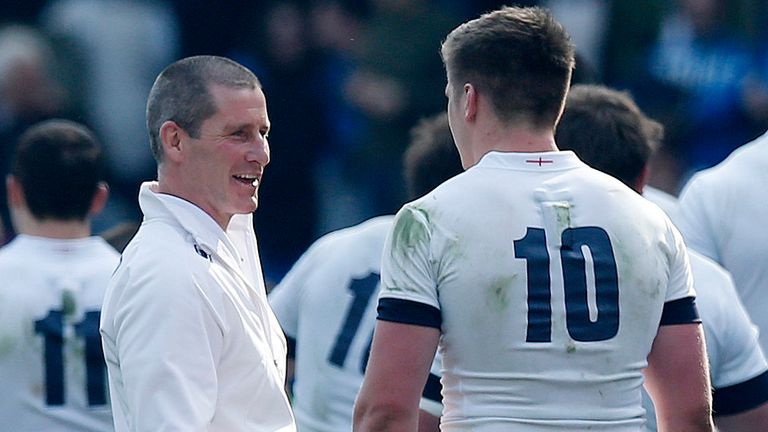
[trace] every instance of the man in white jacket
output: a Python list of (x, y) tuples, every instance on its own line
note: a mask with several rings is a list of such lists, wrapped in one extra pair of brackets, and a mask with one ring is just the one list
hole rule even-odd
[(124, 252), (121, 263), (110, 282), (103, 307), (101, 328), (117, 431), (294, 431), (294, 421), (284, 387), (286, 350), (285, 339), (267, 301), (251, 215), (256, 209), (258, 187), (269, 158), (267, 135), (270, 127), (264, 95), (257, 78), (247, 69), (228, 59), (211, 56), (196, 56), (174, 62), (159, 75), (148, 97), (147, 118), (151, 147), (158, 164), (158, 181), (143, 184), (138, 199), (145, 217), (141, 227)]

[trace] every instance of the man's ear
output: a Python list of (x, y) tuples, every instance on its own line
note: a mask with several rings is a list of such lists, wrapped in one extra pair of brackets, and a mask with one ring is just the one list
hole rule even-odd
[(20, 182), (12, 175), (8, 175), (6, 178), (6, 183), (7, 199), (9, 208), (18, 208), (26, 206), (26, 201), (24, 195), (23, 188)]
[(182, 154), (183, 144), (184, 140), (187, 136), (186, 132), (176, 123), (174, 121), (168, 120), (161, 125), (159, 132), (159, 136), (163, 152), (163, 157), (176, 162), (180, 161)]
[(468, 122), (474, 121), (477, 113), (478, 101), (478, 95), (476, 90), (474, 86), (470, 83), (465, 83), (463, 88), (464, 94), (464, 112), (465, 120), (470, 121)]
[(109, 196), (109, 190), (108, 185), (104, 182), (99, 182), (91, 202), (90, 209), (89, 207), (88, 215), (92, 217), (98, 215), (102, 211), (106, 204)]

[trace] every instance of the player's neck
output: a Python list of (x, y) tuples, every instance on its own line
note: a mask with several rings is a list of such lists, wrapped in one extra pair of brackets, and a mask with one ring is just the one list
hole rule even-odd
[(20, 223), (18, 229), (19, 233), (38, 237), (42, 237), (56, 239), (76, 239), (89, 237), (91, 233), (90, 223), (86, 221), (69, 221), (51, 220), (39, 221), (32, 219), (28, 219)]
[(474, 141), (474, 146), (475, 163), (481, 159), (484, 155), (491, 151), (506, 152), (531, 153), (541, 152), (558, 151), (555, 141), (552, 129), (536, 129), (521, 125), (504, 128), (497, 126), (490, 125), (477, 130)]

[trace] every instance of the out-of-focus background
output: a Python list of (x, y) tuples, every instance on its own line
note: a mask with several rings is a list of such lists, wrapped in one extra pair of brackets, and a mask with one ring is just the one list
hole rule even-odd
[[(277, 282), (310, 243), (325, 232), (398, 210), (404, 199), (400, 155), (408, 140), (408, 129), (422, 117), (445, 109), (445, 79), (438, 50), (443, 37), (458, 24), (503, 4), (538, 5), (551, 8), (571, 34), (578, 51), (576, 81), (602, 83), (632, 92), (642, 109), (667, 127), (665, 146), (654, 160), (651, 184), (675, 195), (692, 172), (718, 163), (733, 150), (768, 129), (768, 0), (553, 0), (514, 2), (447, 0), (304, 0), (266, 1), (230, 0), (0, 0), (0, 174), (5, 176), (15, 138), (30, 124), (54, 116), (81, 121), (96, 130), (108, 151), (111, 197), (107, 211), (95, 221), (95, 233), (140, 220), (136, 197), (140, 182), (155, 178), (155, 165), (150, 153), (144, 119), (145, 100), (154, 78), (167, 63), (192, 54), (227, 55), (252, 69), (262, 81), (273, 127), (270, 137), (272, 156), (260, 192), (260, 207), (254, 218), (268, 282)], [(0, 215), (5, 224), (5, 240), (13, 237), (2, 187)], [(56, 188), (56, 173), (42, 173)]]

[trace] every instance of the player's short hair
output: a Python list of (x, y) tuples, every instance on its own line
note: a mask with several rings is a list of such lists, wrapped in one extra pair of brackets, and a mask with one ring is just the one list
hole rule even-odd
[(450, 33), (442, 44), (441, 53), (447, 72), (456, 92), (460, 91), (463, 83), (470, 83), (482, 94), (489, 99), (497, 117), (503, 121), (511, 121), (518, 118), (526, 118), (537, 127), (553, 127), (561, 112), (574, 65), (574, 47), (566, 31), (547, 10), (536, 7), (504, 7), (461, 25)]
[(185, 58), (177, 61), (166, 67), (157, 77), (149, 94), (146, 112), (146, 119), (152, 153), (158, 163), (163, 162), (163, 150), (159, 135), (160, 128), (165, 121), (174, 121), (193, 138), (197, 138), (203, 122), (218, 111), (209, 89), (212, 84), (233, 88), (246, 88), (253, 89), (262, 87), (259, 80), (250, 70), (234, 61), (223, 57), (203, 55)]
[(616, 90), (600, 85), (575, 85), (569, 92), (564, 112), (556, 131), (556, 143), (561, 150), (572, 150), (586, 163), (592, 167), (615, 177), (635, 189), (636, 183), (649, 159), (659, 146), (663, 137), (663, 126), (645, 115), (635, 103), (629, 93)]
[(86, 127), (73, 121), (54, 119), (33, 125), (20, 136), (12, 163), (11, 173), (22, 187), (26, 204), (33, 217), (39, 220), (84, 220), (87, 216), (99, 184), (103, 180), (104, 164), (102, 148), (94, 134)]
[(459, 154), (455, 146), (450, 130), (446, 113), (441, 113), (421, 120), (411, 130), (411, 141), (404, 155), (403, 161), (405, 177), (410, 200), (423, 196), (445, 181), (463, 171)]

